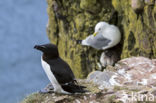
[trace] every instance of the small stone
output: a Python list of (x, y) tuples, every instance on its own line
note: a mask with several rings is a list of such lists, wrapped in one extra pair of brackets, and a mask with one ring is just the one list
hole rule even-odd
[(77, 103), (82, 103), (77, 99), (74, 101)]
[(87, 98), (88, 97), (84, 96), (84, 100), (87, 100)]
[(66, 98), (68, 97), (66, 96), (60, 96), (56, 98), (55, 101), (56, 102), (58, 102), (65, 99)]
[(156, 90), (153, 90), (152, 93), (155, 97), (156, 95)]
[(144, 6), (144, 1), (142, 0), (131, 0), (131, 6), (133, 10), (138, 11), (139, 10), (143, 10)]
[(94, 12), (97, 12), (97, 9), (101, 9), (96, 7), (98, 6), (97, 0), (81, 0), (80, 5), (81, 8), (88, 11), (96, 13)]
[(127, 58), (119, 61), (113, 68), (115, 68), (117, 69), (113, 71), (107, 68), (106, 69), (106, 70), (102, 72), (100, 71), (95, 71), (90, 74), (89, 75), (87, 79), (89, 81), (95, 84), (96, 85), (98, 85), (98, 89), (102, 90), (106, 88), (110, 88), (111, 86), (118, 85), (123, 86), (121, 85), (130, 86), (146, 86), (155, 87), (156, 85), (156, 67), (155, 60), (152, 60), (148, 58), (144, 57), (130, 57), (132, 58)]
[(150, 5), (154, 5), (154, 0), (144, 0), (145, 4)]

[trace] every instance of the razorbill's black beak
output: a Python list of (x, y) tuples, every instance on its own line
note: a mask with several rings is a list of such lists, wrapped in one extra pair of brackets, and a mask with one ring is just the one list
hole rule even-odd
[(34, 48), (38, 50), (43, 51), (46, 49), (45, 46), (41, 45), (35, 45)]

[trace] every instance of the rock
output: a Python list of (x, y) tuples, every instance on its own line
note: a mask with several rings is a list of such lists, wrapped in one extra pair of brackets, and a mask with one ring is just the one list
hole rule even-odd
[(145, 102), (147, 101), (152, 102), (156, 101), (156, 97), (155, 99), (156, 93), (156, 59), (150, 59), (143, 57), (130, 57), (132, 58), (128, 58), (121, 60), (117, 63), (116, 63), (114, 67), (108, 67), (112, 69), (101, 71), (95, 71), (89, 74), (87, 79), (79, 80), (78, 81), (80, 84), (86, 86), (89, 91), (89, 92), (81, 94), (75, 94), (69, 95), (50, 93), (46, 93), (44, 94), (40, 93), (36, 93), (29, 96), (25, 98), (22, 102), (23, 103), (52, 103), (56, 102), (59, 103), (88, 103), (112, 103), (117, 102), (128, 103), (137, 102), (135, 101)]
[(118, 77), (118, 82), (119, 80), (121, 84), (126, 84), (141, 85), (151, 86), (151, 87), (156, 85), (156, 67), (155, 60), (153, 60), (143, 57), (134, 57), (130, 58), (124, 59), (118, 62), (119, 63), (115, 65), (115, 69), (116, 67), (118, 71), (118, 73), (122, 76)]
[(92, 82), (100, 87), (97, 88), (102, 89), (104, 89), (106, 87), (110, 87), (111, 85), (110, 79), (112, 76), (113, 74), (114, 76), (114, 72), (108, 71), (100, 72), (102, 71), (97, 71), (90, 73), (87, 79), (88, 82)]
[(154, 5), (154, 0), (144, 0), (145, 4), (150, 5)]
[[(119, 57), (124, 58), (135, 56), (143, 56), (152, 58), (156, 58), (156, 35), (155, 37), (156, 29), (156, 18), (155, 20), (156, 9), (155, 0), (82, 0), (78, 1), (68, 0), (69, 1), (61, 0), (47, 0), (48, 4), (48, 9), (49, 21), (47, 29), (48, 36), (51, 42), (57, 45), (59, 49), (60, 55), (63, 59), (69, 63), (72, 69), (77, 77), (84, 78), (92, 71), (98, 69), (98, 65), (97, 64), (99, 60), (101, 51), (98, 51), (92, 48), (86, 47), (80, 45), (76, 45), (75, 41), (83, 39), (89, 35), (93, 33), (95, 24), (100, 21), (111, 22), (111, 24), (116, 24), (119, 28), (122, 33), (123, 37), (121, 41), (121, 45), (116, 52), (119, 52)], [(138, 15), (135, 10), (141, 10), (141, 13)]]
[(156, 96), (156, 89), (152, 91), (152, 93), (155, 97)]
[(116, 85), (119, 86), (124, 86), (124, 85), (128, 86), (128, 85), (132, 86), (136, 86), (141, 85), (151, 87), (156, 87), (156, 63), (154, 58), (153, 60), (143, 57), (131, 57), (133, 58), (128, 58), (121, 60), (115, 65), (114, 69), (116, 69), (116, 72), (112, 71), (102, 71), (104, 72), (96, 71), (94, 72), (89, 75), (87, 80), (96, 84), (100, 87), (104, 87), (102, 89), (112, 86)]
[[(146, 95), (147, 97), (147, 101), (152, 101), (152, 102), (156, 101), (156, 99), (152, 97), (155, 96), (151, 93), (154, 93), (153, 90), (148, 90), (149, 88), (145, 90), (145, 87), (144, 90), (138, 89), (138, 92), (130, 90), (127, 88), (121, 88), (121, 90), (117, 90), (117, 91), (112, 88), (105, 91), (101, 91), (97, 93), (79, 94), (71, 95), (67, 95), (53, 94), (45, 94), (35, 93), (25, 98), (21, 103), (114, 103), (118, 102), (123, 103), (132, 103), (138, 100), (138, 101), (143, 102), (143, 101), (146, 102)], [(144, 101), (142, 98), (139, 97), (143, 96), (144, 97)]]
[(142, 0), (131, 0), (131, 6), (133, 10), (138, 11), (143, 10), (144, 6), (144, 1)]
[[(98, 63), (100, 56), (101, 52), (94, 49), (90, 47), (86, 47), (76, 44), (76, 40), (81, 40), (86, 38), (86, 37), (94, 32), (94, 26), (95, 26), (97, 22), (102, 21), (108, 22), (113, 14), (114, 9), (111, 3), (111, 1), (105, 0), (81, 0), (77, 1), (69, 0), (68, 1), (62, 0), (47, 0), (48, 4), (48, 9), (49, 21), (47, 29), (48, 36), (51, 42), (52, 42), (58, 46), (60, 55), (66, 62), (68, 62), (72, 69), (75, 75), (80, 78), (84, 78), (93, 70), (98, 69), (97, 61)], [(115, 21), (116, 19), (112, 20)]]
[[(97, 2), (97, 0), (81, 0), (80, 5), (81, 8), (87, 11), (94, 12), (95, 13), (100, 10), (100, 6)], [(98, 9), (97, 7), (98, 5)]]
[(116, 77), (115, 72), (111, 71), (102, 71), (104, 72), (99, 71), (95, 71), (95, 72), (90, 73), (87, 78), (87, 81), (92, 82), (96, 85), (97, 85), (100, 90), (102, 90), (106, 88), (110, 88), (115, 85), (121, 85), (115, 81), (114, 78)]
[[(125, 58), (133, 56), (144, 56), (150, 58), (156, 58), (156, 35), (155, 37), (156, 29), (155, 31), (156, 25), (156, 20), (154, 16), (156, 12), (156, 5), (154, 2), (152, 6), (150, 5), (144, 5), (143, 7), (144, 2), (143, 2), (144, 0), (112, 0), (112, 3), (114, 7), (118, 13), (118, 19), (122, 26), (123, 33), (123, 46), (121, 56), (121, 58)], [(137, 8), (142, 8), (142, 13), (139, 15), (135, 12), (134, 11), (131, 5), (134, 4), (133, 3), (139, 2), (142, 4), (139, 4)], [(145, 4), (146, 3), (151, 1), (153, 0), (145, 0)]]
[(87, 80), (93, 83), (98, 86), (99, 89), (103, 90), (107, 89), (107, 91), (111, 89), (117, 97), (116, 101), (120, 101), (124, 103), (128, 103), (133, 101), (134, 96), (136, 97), (134, 101), (136, 100), (143, 101), (143, 100), (140, 96), (147, 96), (143, 98), (149, 101), (154, 101), (155, 92), (156, 86), (156, 59), (150, 59), (143, 57), (130, 57), (132, 58), (128, 58), (121, 60), (116, 64), (115, 65), (113, 70), (117, 70), (116, 71), (106, 70), (102, 72), (98, 71), (93, 72), (89, 74)]

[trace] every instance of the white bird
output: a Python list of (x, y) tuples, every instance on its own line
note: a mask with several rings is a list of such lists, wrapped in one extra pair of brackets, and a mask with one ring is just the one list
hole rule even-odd
[(82, 46), (83, 45), (90, 46), (94, 48), (99, 50), (100, 49), (104, 50), (112, 47), (116, 45), (120, 42), (121, 38), (121, 34), (118, 28), (119, 27), (117, 27), (114, 25), (109, 24), (105, 22), (101, 22), (97, 23), (95, 27), (95, 31), (94, 34), (89, 36), (85, 39), (81, 41)]
[[(115, 55), (117, 54), (109, 50), (106, 50), (115, 46), (120, 42), (121, 38), (121, 34), (117, 26), (109, 24), (105, 22), (100, 22), (96, 24), (95, 29), (93, 34), (87, 37), (85, 38), (87, 39), (81, 40), (81, 45), (91, 46), (92, 47), (99, 50), (105, 50), (101, 55), (100, 60), (100, 62), (104, 68), (105, 67), (108, 65), (112, 65), (119, 59), (118, 56), (119, 55)], [(98, 67), (101, 68), (101, 66)]]

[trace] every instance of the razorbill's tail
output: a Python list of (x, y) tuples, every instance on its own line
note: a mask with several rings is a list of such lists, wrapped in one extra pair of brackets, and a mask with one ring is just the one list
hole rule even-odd
[(61, 85), (64, 90), (70, 93), (83, 93), (88, 92), (88, 91), (84, 89), (87, 87), (77, 85), (75, 84), (66, 84), (68, 85), (65, 84), (63, 85)]

